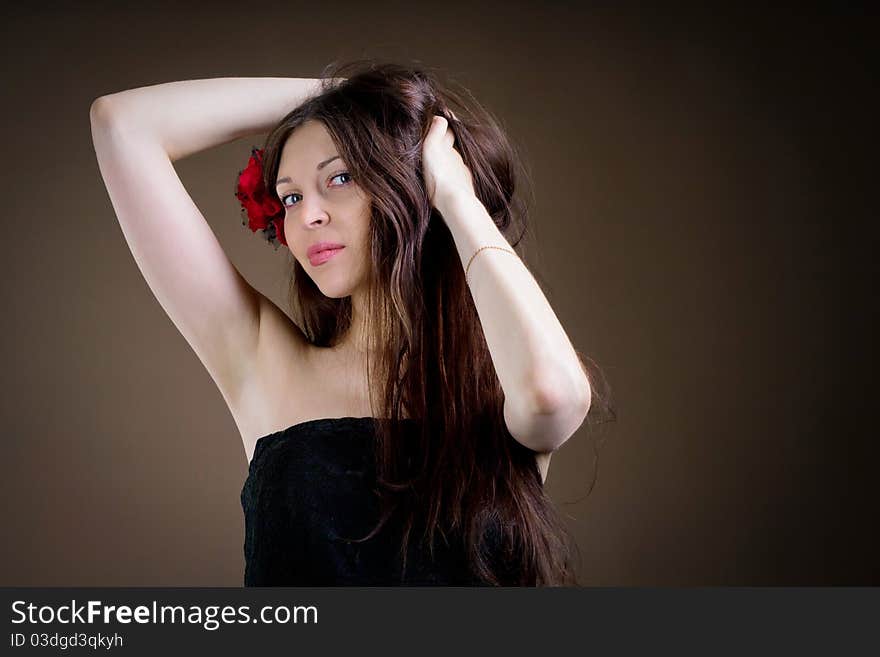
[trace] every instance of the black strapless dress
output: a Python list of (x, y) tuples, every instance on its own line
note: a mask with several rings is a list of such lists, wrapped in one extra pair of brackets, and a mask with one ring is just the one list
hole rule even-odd
[[(345, 538), (362, 538), (379, 520), (379, 499), (373, 492), (375, 473), (373, 454), (375, 417), (344, 417), (309, 420), (258, 439), (240, 497), (245, 519), (245, 586), (478, 586), (484, 584), (470, 573), (463, 545), (449, 546), (438, 536), (432, 562), (426, 549), (419, 547), (415, 530), (410, 535), (405, 574), (398, 554), (402, 539), (402, 527), (395, 514), (376, 536), (363, 543), (347, 542)], [(499, 532), (491, 527), (485, 539), (494, 550), (499, 544)], [(417, 420), (403, 419), (411, 427)]]

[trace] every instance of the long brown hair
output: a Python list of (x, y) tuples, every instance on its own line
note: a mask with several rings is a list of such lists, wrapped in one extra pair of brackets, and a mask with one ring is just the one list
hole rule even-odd
[[(368, 381), (386, 382), (380, 399), (370, 399), (377, 421), (376, 464), (378, 492), (383, 502), (380, 523), (362, 541), (373, 537), (397, 511), (403, 519), (402, 559), (405, 573), (407, 548), (414, 527), (432, 556), (437, 532), (447, 541), (456, 536), (467, 546), (470, 566), (477, 579), (493, 585), (576, 585), (573, 554), (576, 544), (543, 488), (534, 453), (511, 437), (503, 420), (503, 394), (450, 230), (428, 200), (421, 169), (421, 147), (434, 113), (446, 117), (455, 137), (455, 145), (472, 174), (477, 197), (515, 250), (527, 230), (526, 203), (514, 194), (521, 162), (498, 122), (462, 86), (459, 92), (426, 67), (359, 61), (325, 68), (320, 90), (286, 115), (265, 139), (263, 163), (265, 189), (274, 190), (281, 151), (290, 133), (307, 120), (318, 120), (326, 127), (355, 181), (371, 200), (371, 266), (363, 316), (370, 321), (367, 368)], [(351, 298), (326, 298), (294, 258), (288, 302), (310, 344), (333, 347), (352, 326)], [(402, 427), (401, 418), (419, 419), (415, 435)], [(497, 538), (489, 544), (490, 527)], [(501, 553), (503, 562), (490, 557)]]

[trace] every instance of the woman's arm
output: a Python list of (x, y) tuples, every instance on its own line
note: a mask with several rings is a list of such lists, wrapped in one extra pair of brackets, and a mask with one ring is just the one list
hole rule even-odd
[(171, 161), (249, 134), (267, 130), (317, 88), (317, 80), (273, 78), (221, 78), (172, 82), (133, 89), (101, 97), (92, 103), (90, 114), (92, 137), (99, 168), (123, 235), (137, 265), (158, 302), (210, 373), (234, 415), (258, 370), (261, 319), (273, 306), (243, 278), (224, 252), (213, 231), (179, 179)]
[(320, 80), (307, 78), (258, 78), (235, 77), (176, 81), (131, 89), (100, 97), (93, 103), (90, 114), (93, 122), (124, 121), (126, 128), (156, 139), (172, 161), (248, 135), (267, 132), (287, 113), (319, 89)]
[[(538, 283), (495, 224), (483, 205), (470, 190), (438, 198), (437, 206), (451, 232), (464, 268), (481, 246), (493, 245), (512, 252), (506, 254), (490, 248), (476, 255), (468, 271), (469, 286), (496, 371), (505, 394), (504, 418), (511, 435), (520, 443), (537, 452), (554, 452), (581, 426), (589, 411), (592, 392), (583, 365)], [(546, 477), (546, 462), (541, 472)]]

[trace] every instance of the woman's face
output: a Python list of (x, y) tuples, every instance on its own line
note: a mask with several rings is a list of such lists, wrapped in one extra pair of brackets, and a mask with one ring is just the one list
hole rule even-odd
[[(283, 146), (277, 176), (277, 195), (285, 210), (284, 233), (289, 249), (325, 296), (339, 299), (351, 295), (366, 279), (368, 272), (369, 244), (370, 200), (352, 178), (333, 141), (322, 122), (310, 119), (294, 130)], [(330, 257), (312, 254), (309, 250), (320, 242), (325, 242), (344, 246)]]

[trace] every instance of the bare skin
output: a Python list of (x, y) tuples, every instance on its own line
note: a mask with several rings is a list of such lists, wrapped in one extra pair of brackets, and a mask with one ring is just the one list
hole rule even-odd
[(239, 398), (230, 408), (241, 435), (248, 461), (252, 458), (256, 443), (259, 438), (304, 421), (328, 417), (374, 417), (365, 380), (365, 365), (348, 349), (318, 348), (307, 343), (299, 328), (278, 308), (269, 300), (264, 299), (261, 321), (261, 333), (256, 365)]
[[(370, 405), (364, 364), (350, 347), (335, 349), (315, 347), (307, 343), (301, 331), (287, 315), (264, 296), (262, 303), (261, 334), (257, 366), (237, 404), (230, 404), (230, 409), (242, 438), (248, 462), (252, 459), (256, 443), (259, 438), (302, 422), (328, 417), (376, 417)], [(536, 453), (536, 460), (542, 479), (546, 480), (551, 453)]]

